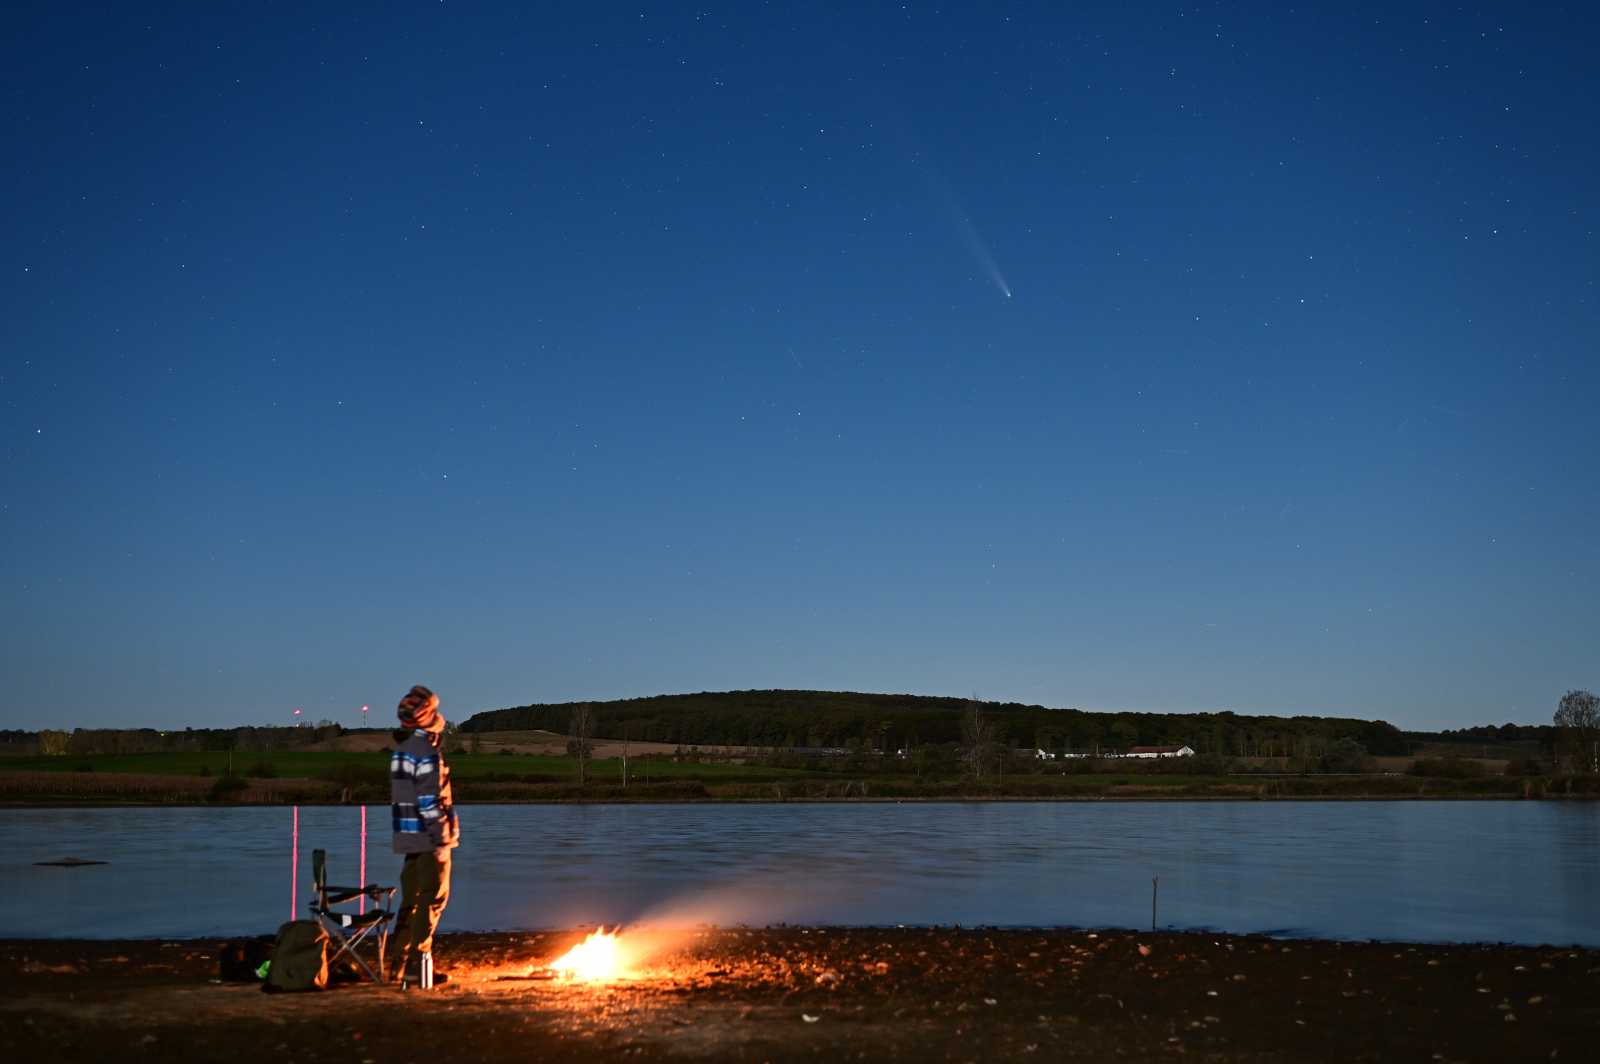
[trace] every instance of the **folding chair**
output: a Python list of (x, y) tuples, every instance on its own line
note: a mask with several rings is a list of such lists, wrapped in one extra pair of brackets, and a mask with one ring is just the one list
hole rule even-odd
[[(312, 914), (340, 946), (328, 959), (329, 966), (347, 953), (375, 983), (384, 983), (386, 945), (390, 930), (390, 922), (394, 917), (393, 900), (398, 888), (369, 884), (357, 887), (334, 886), (326, 883), (326, 855), (324, 850), (316, 849), (312, 853), (315, 896), (309, 903)], [(371, 937), (376, 945), (377, 967), (376, 972), (361, 955), (357, 947)], [(371, 899), (372, 909), (364, 913), (337, 910), (335, 906), (346, 905), (361, 898)]]

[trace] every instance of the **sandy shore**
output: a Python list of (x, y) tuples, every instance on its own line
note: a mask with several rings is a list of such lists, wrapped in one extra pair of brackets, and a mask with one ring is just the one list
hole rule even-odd
[(1600, 1027), (1600, 950), (1286, 941), (1192, 933), (787, 928), (692, 932), (649, 963), (644, 977), (601, 986), (546, 979), (537, 968), (581, 937), (574, 932), (444, 935), (435, 953), (454, 980), (432, 994), (365, 985), (295, 996), (261, 994), (254, 986), (214, 984), (216, 941), (0, 941), (0, 1048), (12, 1060), (327, 1061), (331, 1062), (557, 1060), (705, 1058), (748, 1061), (1089, 1059), (1246, 1061), (1473, 1060), (1588, 1060)]

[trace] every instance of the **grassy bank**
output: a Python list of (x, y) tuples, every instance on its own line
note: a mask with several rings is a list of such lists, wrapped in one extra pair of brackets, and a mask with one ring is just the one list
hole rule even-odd
[[(387, 782), (387, 756), (376, 752), (291, 750), (259, 753), (229, 753), (188, 751), (115, 755), (65, 756), (25, 756), (0, 759), (0, 777), (12, 772), (101, 773), (206, 778), (232, 774), (253, 778), (303, 778), (345, 783)], [(575, 779), (575, 764), (572, 758), (537, 754), (512, 755), (452, 753), (448, 763), (455, 781), (565, 783)], [(784, 780), (807, 775), (803, 770), (713, 761), (653, 759), (633, 759), (629, 764), (629, 781), (651, 782), (690, 779), (749, 783)], [(597, 783), (621, 783), (621, 759), (590, 760), (587, 775)]]
[[(1540, 798), (1600, 796), (1600, 777), (1426, 776), (1393, 773), (1334, 775), (1203, 774), (1156, 770), (1016, 774), (976, 781), (957, 776), (814, 768), (789, 768), (714, 760), (632, 759), (624, 787), (620, 759), (592, 761), (583, 785), (578, 784), (572, 759), (538, 754), (503, 755), (459, 753), (449, 760), (459, 802), (593, 801), (983, 800), (1297, 799)], [(227, 753), (180, 752), (82, 757), (17, 757), (0, 760), (0, 803), (37, 805), (98, 803), (193, 804), (208, 802), (305, 804), (388, 801), (387, 759), (379, 752), (285, 751), (233, 756), (231, 770)]]

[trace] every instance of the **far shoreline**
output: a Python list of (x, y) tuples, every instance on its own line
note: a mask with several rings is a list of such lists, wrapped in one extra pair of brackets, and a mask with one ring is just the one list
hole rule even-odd
[[(1506, 794), (1322, 795), (1102, 795), (892, 796), (811, 797), (777, 798), (748, 797), (536, 798), (484, 800), (458, 800), (455, 805), (462, 807), (565, 805), (596, 806), (675, 805), (772, 805), (999, 804), (1148, 804), (1201, 803), (1212, 804), (1486, 802), (1581, 803), (1600, 800), (1600, 794), (1544, 794), (1533, 796)], [(131, 808), (215, 809), (325, 807), (336, 808), (383, 807), (389, 802), (378, 799), (366, 802), (312, 799), (263, 802), (130, 801), (40, 799), (36, 801), (0, 799), (0, 808), (21, 809)]]

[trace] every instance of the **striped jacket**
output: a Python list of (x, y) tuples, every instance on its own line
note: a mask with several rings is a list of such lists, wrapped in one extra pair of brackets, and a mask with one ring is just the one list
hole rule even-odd
[(415, 730), (404, 735), (391, 757), (390, 764), (394, 851), (402, 854), (421, 853), (458, 846), (459, 826), (454, 808), (449, 773), (442, 751), (426, 731)]

